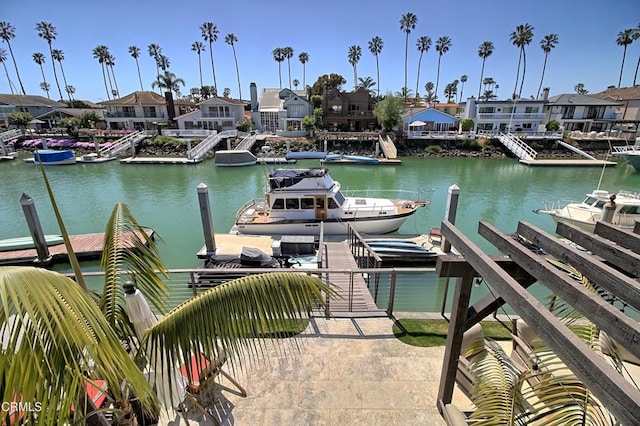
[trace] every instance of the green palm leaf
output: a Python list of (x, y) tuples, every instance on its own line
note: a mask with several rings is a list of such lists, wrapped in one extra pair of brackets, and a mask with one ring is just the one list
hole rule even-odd
[(323, 305), (325, 293), (331, 297), (335, 295), (332, 285), (324, 282), (319, 278), (298, 273), (282, 272), (247, 276), (231, 281), (208, 290), (176, 307), (146, 333), (152, 353), (164, 360), (163, 365), (178, 365), (181, 360), (189, 359), (194, 352), (202, 352), (211, 357), (218, 357), (222, 351), (240, 356), (230, 358), (232, 369), (237, 362), (241, 368), (243, 355), (248, 354), (252, 360), (263, 357), (266, 353), (264, 345), (266, 339), (273, 336), (286, 336), (291, 323), (309, 318), (313, 310)]
[(146, 410), (152, 410), (157, 404), (157, 398), (152, 392), (144, 377), (123, 348), (117, 336), (87, 292), (70, 279), (58, 273), (30, 267), (0, 267), (0, 333), (3, 337), (3, 345), (0, 354), (0, 391), (4, 402), (19, 400), (42, 404), (38, 412), (25, 412), (27, 424), (57, 425), (67, 422), (82, 415), (78, 409), (72, 413), (71, 406), (80, 407), (80, 398), (88, 382), (98, 378), (104, 379), (116, 400), (124, 400), (129, 391), (134, 392)]
[[(155, 241), (146, 234), (147, 228), (139, 225), (127, 205), (122, 203), (117, 203), (106, 226), (105, 241), (100, 263), (105, 272), (105, 284), (100, 300), (100, 308), (108, 321), (113, 327), (117, 327), (117, 323), (126, 322), (123, 317), (124, 313), (122, 309), (124, 293), (122, 285), (124, 281), (130, 280), (132, 274), (136, 285), (143, 293), (155, 310), (162, 313), (165, 307), (164, 303), (168, 292), (165, 284), (156, 271), (166, 278), (168, 275), (167, 270), (160, 259)], [(125, 243), (132, 243), (131, 248)]]

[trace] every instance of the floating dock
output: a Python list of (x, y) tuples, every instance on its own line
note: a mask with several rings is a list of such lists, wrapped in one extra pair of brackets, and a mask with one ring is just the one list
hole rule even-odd
[(585, 167), (599, 167), (608, 166), (615, 167), (617, 162), (593, 159), (539, 159), (541, 160), (533, 159), (521, 159), (520, 163), (530, 166), (562, 166)]
[(128, 157), (130, 158), (121, 159), (120, 162), (122, 164), (195, 164), (201, 162), (202, 160), (191, 159), (184, 157)]
[[(69, 261), (68, 253), (64, 244), (57, 245), (48, 247), (50, 258), (45, 262), (38, 261), (37, 256), (37, 252), (35, 248), (0, 252), (0, 265), (5, 266), (46, 266), (57, 263), (63, 263)], [(99, 258), (102, 254), (104, 243), (105, 233), (94, 233), (90, 234), (72, 235), (69, 238), (73, 249), (78, 260), (87, 260)], [(155, 232), (152, 228), (145, 231), (149, 237), (153, 238)]]

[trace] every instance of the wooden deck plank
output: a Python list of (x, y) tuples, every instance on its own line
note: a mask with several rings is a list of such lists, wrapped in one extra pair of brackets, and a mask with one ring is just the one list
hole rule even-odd
[[(92, 233), (88, 234), (71, 235), (69, 239), (77, 258), (82, 260), (99, 258), (101, 256), (104, 244), (105, 233)], [(0, 252), (0, 265), (8, 266), (12, 265), (16, 266), (21, 265), (35, 265), (40, 263), (37, 260), (37, 252), (35, 248)], [(49, 264), (68, 262), (68, 253), (64, 244), (57, 245), (48, 247), (51, 258)], [(152, 229), (147, 229), (146, 234), (152, 238), (155, 231)], [(125, 244), (129, 243), (125, 239)], [(132, 245), (128, 244), (129, 248)]]

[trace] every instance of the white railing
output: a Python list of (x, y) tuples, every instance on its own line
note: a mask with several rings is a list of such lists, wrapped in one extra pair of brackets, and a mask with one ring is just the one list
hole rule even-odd
[(7, 142), (11, 140), (16, 139), (23, 135), (23, 131), (19, 129), (13, 129), (0, 133), (0, 141), (3, 142)]
[(162, 135), (180, 138), (187, 138), (200, 137), (205, 138), (217, 132), (215, 130), (201, 129), (162, 129)]
[(236, 150), (250, 150), (253, 146), (254, 145), (256, 140), (256, 136), (251, 134), (249, 134), (233, 149)]
[(194, 147), (187, 152), (187, 158), (195, 161), (199, 161), (210, 151), (217, 146), (222, 139), (223, 134), (215, 132), (208, 136)]
[(502, 133), (498, 136), (498, 140), (518, 158), (522, 160), (533, 160), (537, 156), (537, 152), (527, 144), (523, 141), (514, 135), (509, 133), (507, 134)]
[(146, 138), (152, 135), (146, 131), (138, 131), (125, 136), (117, 140), (111, 145), (100, 150), (100, 157), (112, 157), (117, 155), (124, 151), (133, 145), (134, 146), (141, 141)]

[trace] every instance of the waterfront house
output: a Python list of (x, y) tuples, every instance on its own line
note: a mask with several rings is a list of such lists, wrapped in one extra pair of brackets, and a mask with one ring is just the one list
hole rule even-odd
[(459, 129), (460, 120), (451, 114), (443, 112), (435, 108), (429, 107), (430, 108), (410, 109), (409, 112), (402, 117), (402, 126), (403, 134), (409, 139), (438, 139), (447, 136), (455, 136)]
[(474, 123), (473, 132), (479, 132), (502, 133), (512, 132), (525, 133), (534, 133), (540, 131), (544, 131), (544, 124), (546, 124), (544, 108), (548, 101), (546, 98), (548, 91), (545, 91), (541, 99), (533, 99), (479, 100), (472, 96), (467, 99), (467, 103), (463, 115), (463, 119), (471, 119)]
[(640, 120), (640, 86), (624, 88), (611, 87), (602, 92), (596, 93), (589, 96), (600, 99), (617, 103), (616, 112), (616, 117), (613, 128), (628, 134), (633, 138), (638, 135)]
[(169, 103), (165, 97), (150, 91), (137, 91), (120, 98), (98, 103), (106, 110), (105, 119), (107, 128), (111, 130), (153, 130), (157, 128), (158, 123), (172, 121), (174, 117), (180, 116), (192, 110), (196, 106), (193, 102), (181, 99), (173, 100), (173, 108), (168, 107)]
[(602, 99), (593, 96), (577, 94), (564, 94), (555, 96), (549, 98), (548, 103), (544, 105), (546, 123), (553, 120), (558, 121), (565, 132), (579, 132), (588, 133), (593, 132), (597, 133), (611, 130), (618, 117), (618, 111), (622, 104), (621, 102)]
[(244, 110), (245, 102), (241, 100), (224, 97), (213, 97), (198, 103), (197, 109), (175, 118), (178, 128), (182, 130), (191, 129), (201, 129), (221, 131), (230, 130), (235, 130), (237, 126), (245, 117), (245, 112)]
[(28, 113), (35, 118), (39, 117), (56, 109), (68, 107), (65, 103), (52, 100), (41, 96), (31, 95), (22, 95), (0, 94), (0, 122), (7, 125), (6, 120), (7, 115), (18, 112), (23, 112)]
[(304, 117), (313, 115), (313, 107), (307, 98), (305, 91), (291, 90), (287, 88), (281, 89), (263, 89), (258, 99), (257, 88), (256, 83), (251, 83), (250, 87), (251, 103), (251, 116), (257, 132), (263, 132), (272, 133), (285, 136), (302, 136), (307, 133), (302, 126), (302, 122)]
[(374, 101), (368, 90), (361, 87), (352, 92), (341, 92), (339, 89), (335, 88), (326, 93), (323, 99), (323, 116), (324, 128), (333, 131), (360, 131), (373, 130), (378, 126), (377, 119), (373, 114), (373, 110), (375, 106)]

